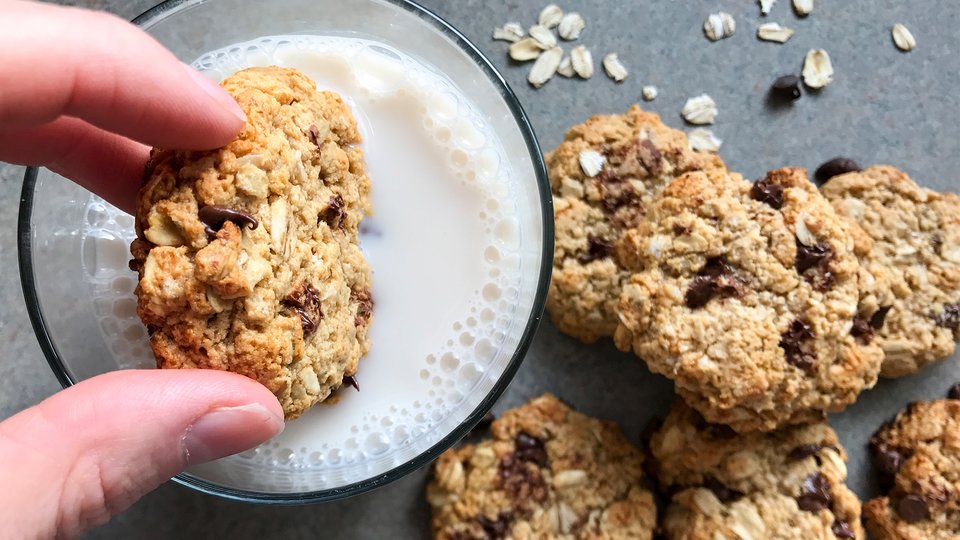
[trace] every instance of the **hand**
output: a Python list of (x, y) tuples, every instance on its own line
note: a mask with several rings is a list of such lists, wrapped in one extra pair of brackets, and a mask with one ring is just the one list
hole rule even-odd
[[(24, 2), (0, 0), (0, 50), (5, 51), (0, 67), (0, 160), (46, 166), (94, 191), (122, 209), (132, 211), (150, 144), (170, 148), (208, 149), (226, 144), (242, 127), (246, 119), (234, 100), (216, 85), (183, 64), (150, 37), (120, 19), (104, 14)], [(284, 418), (278, 401), (266, 388), (249, 379), (231, 373), (197, 370), (161, 371), (121, 371), (92, 378), (0, 423), (0, 538), (70, 537), (103, 522), (186, 467), (245, 450), (281, 432)]]

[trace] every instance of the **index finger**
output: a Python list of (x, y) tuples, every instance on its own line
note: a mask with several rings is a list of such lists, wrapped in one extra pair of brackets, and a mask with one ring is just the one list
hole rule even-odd
[(234, 100), (214, 83), (184, 64), (146, 33), (115, 16), (74, 8), (55, 7), (29, 2), (0, 2), (0, 49), (7, 51), (0, 65), (0, 130), (27, 127), (47, 123), (61, 116), (76, 116), (100, 128), (126, 136), (152, 146), (182, 149), (206, 149), (221, 146), (230, 141), (243, 126), (246, 117)]

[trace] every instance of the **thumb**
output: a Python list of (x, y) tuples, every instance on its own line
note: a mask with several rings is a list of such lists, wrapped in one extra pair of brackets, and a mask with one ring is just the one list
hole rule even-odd
[(73, 536), (90, 527), (101, 524), (186, 467), (249, 449), (283, 430), (283, 412), (275, 397), (264, 387), (254, 381), (232, 373), (204, 370), (129, 370), (105, 374), (80, 383), (0, 423), (0, 475), (7, 500), (0, 503), (0, 524), (10, 532), (30, 537)]

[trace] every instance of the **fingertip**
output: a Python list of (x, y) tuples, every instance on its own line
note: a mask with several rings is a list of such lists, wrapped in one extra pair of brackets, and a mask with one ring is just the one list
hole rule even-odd
[(214, 106), (208, 111), (218, 117), (213, 124), (223, 129), (220, 135), (221, 143), (214, 147), (225, 145), (237, 135), (247, 122), (247, 116), (234, 98), (226, 90), (190, 65), (182, 63), (184, 69), (192, 83), (211, 99)]

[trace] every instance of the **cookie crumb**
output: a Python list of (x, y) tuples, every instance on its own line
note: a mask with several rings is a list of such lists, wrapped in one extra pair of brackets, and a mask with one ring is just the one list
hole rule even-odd
[(653, 101), (658, 95), (658, 90), (656, 86), (648, 85), (643, 87), (642, 92), (642, 96), (645, 101)]

